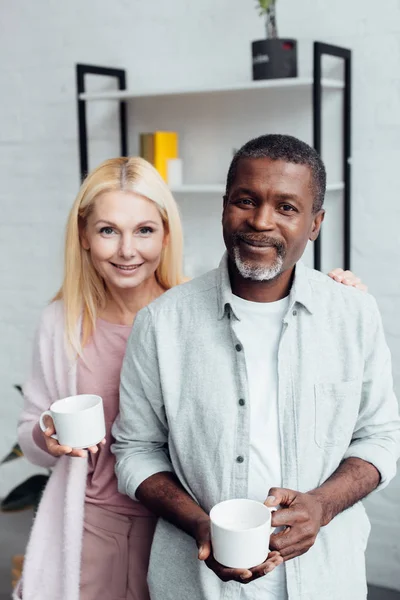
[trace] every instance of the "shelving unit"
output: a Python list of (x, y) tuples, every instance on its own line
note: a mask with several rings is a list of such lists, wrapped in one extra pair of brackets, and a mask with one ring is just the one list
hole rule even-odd
[[(313, 79), (309, 78), (287, 78), (283, 79), (268, 80), (245, 82), (241, 84), (224, 85), (211, 88), (202, 88), (196, 87), (165, 90), (151, 90), (147, 91), (129, 90), (125, 90), (93, 93), (79, 93), (79, 100), (93, 101), (116, 100), (126, 100), (138, 98), (165, 97), (163, 96), (214, 94), (225, 92), (245, 91), (275, 89), (296, 88), (310, 88), (313, 84)], [(332, 79), (321, 79), (321, 86), (326, 89), (343, 89), (344, 85), (343, 81)]]
[[(327, 193), (343, 192), (344, 209), (343, 214), (343, 252), (345, 269), (350, 268), (351, 229), (350, 224), (351, 210), (351, 50), (316, 42), (314, 42), (314, 70), (312, 78), (293, 78), (257, 81), (250, 81), (212, 87), (195, 87), (155, 90), (143, 90), (127, 89), (125, 70), (77, 64), (77, 94), (79, 137), (79, 148), (81, 179), (88, 172), (88, 143), (86, 111), (88, 103), (106, 101), (119, 102), (120, 155), (128, 155), (128, 131), (127, 104), (129, 100), (148, 99), (152, 102), (156, 100), (161, 102), (177, 98), (208, 99), (223, 94), (267, 94), (273, 90), (312, 90), (313, 126), (313, 143), (316, 150), (321, 154), (322, 142), (322, 98), (324, 90), (343, 93), (343, 110), (342, 129), (343, 135), (342, 158), (342, 177), (340, 181), (333, 181), (327, 187)], [(171, 188), (172, 192), (178, 195), (207, 194), (223, 195), (225, 188), (224, 183), (200, 183), (194, 182)], [(85, 75), (96, 75), (117, 78), (119, 90), (91, 93), (85, 91)], [(339, 58), (344, 61), (344, 80), (322, 78), (322, 58), (327, 55)], [(321, 270), (321, 234), (314, 246), (314, 268)]]
[[(179, 186), (174, 186), (170, 188), (173, 193), (204, 194), (208, 194), (209, 193), (223, 195), (225, 191), (225, 186), (224, 182), (219, 184), (186, 184)], [(327, 184), (327, 192), (343, 191), (345, 186), (344, 182), (338, 182), (338, 183)]]

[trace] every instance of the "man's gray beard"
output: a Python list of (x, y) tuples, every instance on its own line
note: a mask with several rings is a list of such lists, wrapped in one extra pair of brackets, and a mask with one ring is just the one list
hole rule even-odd
[(240, 274), (243, 278), (255, 281), (269, 281), (273, 279), (281, 273), (283, 265), (283, 257), (279, 253), (274, 263), (269, 267), (253, 265), (243, 261), (240, 255), (240, 250), (236, 245), (233, 249), (235, 264)]

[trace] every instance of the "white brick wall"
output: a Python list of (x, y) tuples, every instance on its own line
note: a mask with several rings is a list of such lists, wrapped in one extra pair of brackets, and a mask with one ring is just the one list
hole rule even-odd
[[(5, 454), (14, 442), (16, 421), (22, 402), (11, 386), (24, 380), (28, 365), (31, 340), (40, 309), (59, 286), (62, 249), (62, 233), (67, 212), (78, 187), (78, 170), (74, 64), (79, 62), (127, 68), (130, 86), (154, 88), (242, 81), (250, 77), (250, 41), (263, 37), (263, 25), (256, 13), (253, 0), (205, 0), (195, 3), (184, 0), (144, 2), (140, 0), (87, 1), (73, 0), (67, 2), (15, 0), (0, 6), (1, 103), (0, 118), (0, 204), (2, 213), (0, 267), (0, 391), (0, 455)], [(354, 48), (353, 189), (353, 268), (368, 283), (381, 308), (392, 353), (397, 391), (400, 384), (400, 322), (396, 312), (400, 294), (397, 274), (392, 267), (400, 257), (400, 239), (397, 228), (400, 210), (397, 200), (398, 144), (400, 137), (400, 0), (386, 0), (378, 6), (374, 0), (337, 0), (333, 6), (325, 0), (279, 0), (280, 34), (301, 39), (301, 68), (310, 69), (311, 41), (315, 39)], [(400, 478), (385, 491), (366, 502), (374, 527), (368, 554), (370, 580), (400, 589)], [(93, 164), (117, 151), (112, 106), (90, 112), (91, 133), (97, 141), (91, 145)], [(21, 460), (0, 470), (0, 497), (34, 469)], [(183, 204), (186, 232), (195, 233), (200, 215), (186, 198)], [(215, 253), (219, 253), (218, 231), (215, 227)], [(211, 208), (218, 221), (219, 206)]]

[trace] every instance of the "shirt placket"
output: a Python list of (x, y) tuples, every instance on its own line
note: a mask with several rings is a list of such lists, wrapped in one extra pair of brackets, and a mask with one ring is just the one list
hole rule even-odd
[[(291, 488), (298, 489), (298, 484), (297, 451), (298, 453), (296, 418), (296, 392), (294, 386), (296, 378), (299, 374), (293, 373), (294, 364), (291, 358), (291, 349), (297, 345), (297, 326), (298, 312), (295, 308), (291, 307), (284, 319), (278, 351), (278, 377), (279, 421), (281, 444), (282, 484), (283, 488)], [(285, 564), (287, 579), (287, 588), (289, 600), (296, 600), (301, 597), (301, 579), (298, 559), (294, 559)]]
[(236, 379), (236, 388), (237, 392), (235, 400), (237, 412), (234, 453), (233, 459), (234, 461), (233, 474), (231, 488), (232, 498), (247, 498), (249, 469), (249, 455), (250, 451), (249, 442), (250, 410), (247, 375), (244, 347), (235, 330), (235, 318), (231, 313), (230, 318), (232, 342), (235, 357), (236, 371), (235, 375)]
[[(248, 387), (244, 348), (235, 330), (235, 325), (236, 317), (229, 311), (226, 316), (230, 329), (233, 358), (233, 363), (236, 367), (233, 375), (236, 379), (235, 383), (236, 395), (235, 402), (237, 409), (237, 413), (235, 437), (234, 451), (233, 456), (226, 458), (232, 460), (233, 464), (230, 494), (231, 498), (243, 498), (247, 497), (249, 470), (249, 440), (250, 406), (248, 400)], [(241, 594), (241, 584), (234, 582), (230, 582), (225, 584), (222, 588), (221, 600), (240, 600)]]

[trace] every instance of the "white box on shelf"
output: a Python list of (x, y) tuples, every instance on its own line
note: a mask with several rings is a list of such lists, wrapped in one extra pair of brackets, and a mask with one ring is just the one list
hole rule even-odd
[(167, 179), (168, 185), (172, 188), (174, 188), (182, 186), (182, 180), (183, 164), (182, 159), (179, 158), (167, 159)]

